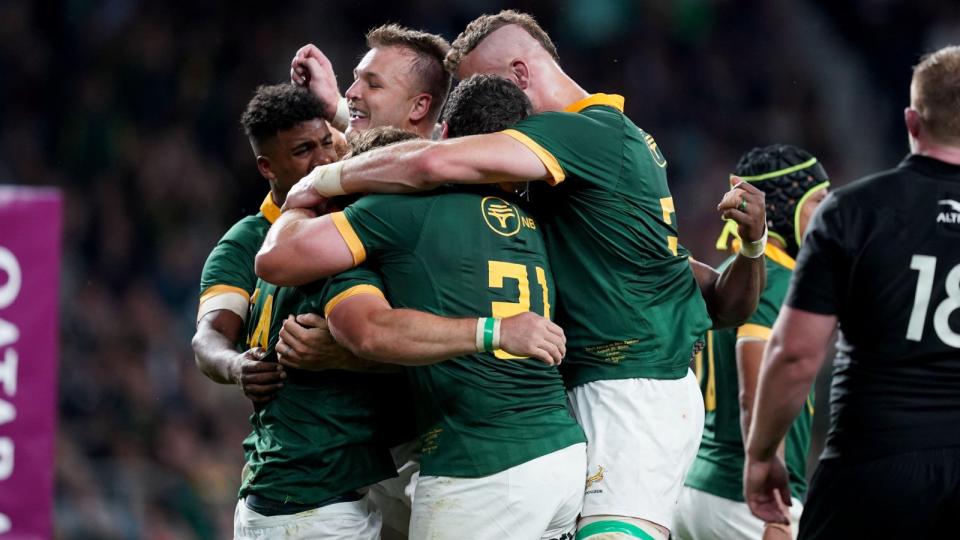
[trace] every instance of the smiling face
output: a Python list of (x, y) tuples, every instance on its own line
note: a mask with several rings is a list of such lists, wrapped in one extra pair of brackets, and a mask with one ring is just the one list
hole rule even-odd
[(354, 70), (355, 80), (345, 93), (350, 111), (350, 121), (348, 131), (361, 131), (372, 127), (390, 126), (406, 129), (412, 128), (410, 117), (417, 98), (423, 94), (418, 91), (416, 78), (413, 69), (412, 54), (400, 47), (389, 46), (370, 49)]
[(279, 131), (262, 146), (262, 155), (258, 156), (258, 164), (263, 175), (275, 185), (278, 192), (284, 196), (295, 183), (317, 166), (337, 161), (337, 155), (335, 151), (333, 137), (324, 120), (318, 118), (299, 123), (288, 129)]

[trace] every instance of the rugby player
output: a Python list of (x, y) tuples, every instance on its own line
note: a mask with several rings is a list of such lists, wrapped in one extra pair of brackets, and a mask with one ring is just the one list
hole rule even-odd
[[(269, 234), (257, 259), (257, 271), (269, 280), (294, 283), (334, 273), (369, 260), (383, 284), (372, 286), (369, 267), (357, 269), (365, 276), (358, 284), (354, 272), (337, 277), (331, 289), (325, 309), (340, 341), (367, 358), (407, 365), (416, 401), (423, 456), (409, 533), (415, 539), (572, 538), (582, 498), (585, 463), (584, 435), (566, 408), (562, 378), (554, 366), (565, 354), (563, 332), (548, 320), (555, 302), (552, 274), (537, 220), (526, 213), (511, 194), (489, 188), (460, 188), (410, 195), (369, 195), (339, 213), (312, 219), (309, 210), (292, 210), (283, 214)], [(459, 118), (457, 108), (476, 105), (471, 96), (486, 96), (485, 87), (494, 87), (493, 100), (480, 101), (487, 110), (485, 126), (502, 129), (520, 118), (496, 117), (509, 110), (527, 116), (531, 107), (522, 91), (504, 79), (482, 77), (461, 83), (451, 99), (451, 116)], [(457, 350), (456, 358), (447, 360), (450, 346)], [(433, 350), (412, 352), (430, 345)]]
[[(287, 85), (259, 86), (242, 116), (241, 123), (252, 147), (261, 176), (268, 181), (270, 188), (257, 214), (245, 217), (230, 228), (207, 258), (202, 272), (197, 327), (192, 343), (198, 368), (211, 380), (225, 384), (238, 384), (254, 403), (269, 401), (276, 390), (282, 387), (285, 374), (281, 365), (275, 362), (263, 362), (264, 349), (256, 346), (239, 353), (237, 347), (244, 342), (244, 326), (257, 279), (254, 270), (254, 258), (270, 225), (280, 215), (280, 208), (291, 186), (303, 175), (318, 165), (337, 161), (333, 136), (322, 116), (323, 104), (307, 91)], [(297, 334), (303, 346), (301, 360), (314, 360), (335, 349), (316, 315), (307, 314), (301, 317), (302, 324), (310, 326), (298, 329)]]
[(765, 521), (787, 522), (782, 502), (789, 500), (788, 473), (776, 450), (805, 401), (839, 322), (839, 336), (832, 380), (830, 428), (821, 461), (813, 477), (798, 536), (803, 539), (873, 538), (956, 538), (956, 509), (960, 508), (960, 355), (960, 107), (960, 46), (943, 48), (922, 59), (913, 71), (909, 105), (904, 112), (911, 153), (898, 167), (862, 179), (829, 194), (812, 220), (782, 310), (775, 325), (761, 369), (748, 444), (744, 491), (752, 512)]
[(502, 132), (434, 142), (415, 141), (377, 150), (334, 166), (321, 166), (296, 185), (286, 203), (288, 208), (311, 208), (327, 197), (347, 192), (405, 192), (428, 189), (446, 183), (533, 182), (532, 199), (538, 207), (558, 285), (558, 319), (570, 339), (563, 373), (575, 412), (589, 439), (589, 474), (579, 535), (609, 534), (626, 538), (667, 538), (685, 473), (694, 457), (703, 427), (703, 401), (689, 363), (707, 328), (741, 324), (755, 310), (765, 275), (763, 252), (765, 233), (763, 192), (744, 182), (725, 195), (718, 210), (738, 222), (744, 250), (721, 275), (693, 260), (678, 242), (674, 204), (666, 182), (666, 160), (651, 136), (634, 125), (623, 113), (623, 97), (604, 94), (590, 95), (561, 70), (553, 42), (530, 16), (511, 11), (479, 17), (455, 41), (447, 58), (447, 68), (462, 79), (478, 72), (502, 75), (526, 92), (537, 114)]
[(346, 130), (347, 134), (378, 126), (391, 126), (415, 133), (427, 139), (432, 136), (451, 83), (450, 76), (444, 71), (443, 62), (450, 45), (440, 36), (405, 28), (392, 23), (375, 28), (366, 34), (366, 43), (369, 49), (354, 70), (354, 81), (345, 94), (345, 98), (340, 95), (332, 65), (323, 53), (313, 44), (305, 45), (298, 50), (291, 63), (291, 81), (295, 84), (305, 86), (325, 103), (324, 117), (339, 129)]
[[(813, 394), (787, 434), (784, 450), (789, 472), (792, 501), (789, 529), (780, 524), (770, 524), (767, 531), (764, 523), (752, 515), (744, 501), (742, 487), (745, 434), (749, 427), (758, 373), (765, 345), (782, 304), (809, 219), (826, 195), (829, 181), (824, 169), (811, 154), (794, 146), (776, 144), (750, 150), (737, 163), (732, 177), (749, 182), (765, 192), (767, 225), (770, 238), (765, 250), (767, 278), (757, 311), (740, 328), (708, 331), (705, 350), (696, 356), (696, 372), (705, 401), (705, 428), (697, 456), (687, 475), (677, 511), (674, 537), (680, 540), (747, 540), (795, 538), (806, 490), (806, 464), (813, 407)], [(727, 250), (731, 229), (727, 226), (717, 244), (718, 249)]]

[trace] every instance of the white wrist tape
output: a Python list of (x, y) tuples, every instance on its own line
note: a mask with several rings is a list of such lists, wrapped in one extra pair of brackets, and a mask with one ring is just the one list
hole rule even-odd
[(346, 98), (342, 97), (338, 100), (337, 109), (334, 117), (331, 121), (332, 126), (342, 132), (346, 130), (349, 124), (350, 117), (349, 114), (349, 110)]
[(343, 166), (343, 162), (337, 162), (326, 165), (319, 166), (309, 173), (308, 176), (313, 187), (319, 194), (325, 197), (331, 197), (346, 194), (341, 185), (341, 170)]
[(768, 239), (767, 228), (765, 227), (763, 235), (759, 240), (751, 242), (741, 242), (740, 254), (748, 258), (757, 258), (763, 256)]
[(477, 319), (475, 342), (477, 352), (485, 352), (484, 347), (483, 341), (484, 333), (484, 327), (486, 319), (485, 316)]

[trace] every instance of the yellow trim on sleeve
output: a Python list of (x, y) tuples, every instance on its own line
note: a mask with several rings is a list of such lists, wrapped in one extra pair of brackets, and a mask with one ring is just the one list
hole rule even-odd
[(330, 213), (330, 218), (346, 243), (353, 257), (354, 265), (360, 265), (366, 258), (366, 254), (364, 245), (343, 212)]
[(794, 270), (797, 262), (785, 252), (776, 246), (768, 243), (765, 248), (765, 255), (772, 261), (785, 267), (790, 270)]
[(367, 284), (356, 285), (345, 290), (338, 294), (326, 303), (324, 307), (324, 314), (326, 318), (339, 303), (351, 297), (366, 294), (372, 294), (385, 299), (383, 292), (375, 286)]
[(568, 112), (577, 113), (588, 107), (598, 105), (603, 105), (612, 107), (623, 113), (624, 109), (624, 97), (620, 95), (612, 94), (597, 93), (591, 95), (565, 107), (564, 112)]
[(271, 224), (277, 220), (281, 214), (281, 209), (277, 206), (273, 200), (271, 192), (268, 192), (260, 207), (260, 211)]
[(547, 169), (551, 177), (549, 184), (556, 185), (562, 182), (565, 178), (565, 173), (558, 160), (551, 153), (525, 134), (513, 129), (508, 129), (500, 132), (513, 138), (534, 152)]
[(250, 295), (247, 291), (239, 287), (220, 284), (211, 286), (204, 290), (201, 294), (199, 302), (201, 304), (212, 297), (228, 293), (237, 293), (242, 295), (245, 299), (249, 301)]
[(768, 342), (773, 331), (770, 328), (755, 324), (744, 324), (737, 329), (737, 338), (758, 338)]

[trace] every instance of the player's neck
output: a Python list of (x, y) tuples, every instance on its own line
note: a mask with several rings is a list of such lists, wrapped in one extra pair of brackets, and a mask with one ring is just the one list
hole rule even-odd
[(960, 147), (956, 146), (943, 144), (932, 141), (919, 139), (915, 139), (914, 144), (913, 153), (955, 165), (960, 165)]
[(562, 71), (557, 71), (550, 78), (550, 82), (544, 87), (551, 89), (546, 93), (546, 97), (541, 104), (541, 112), (556, 111), (562, 111), (568, 106), (591, 95), (576, 83), (576, 82)]

